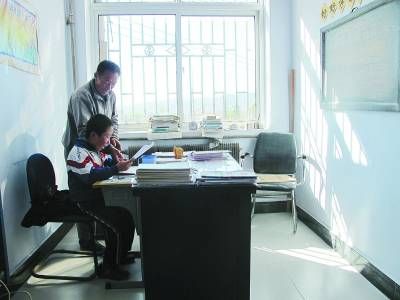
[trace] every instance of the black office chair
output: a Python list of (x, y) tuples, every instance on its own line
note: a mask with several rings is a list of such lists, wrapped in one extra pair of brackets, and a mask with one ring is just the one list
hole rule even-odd
[(94, 231), (94, 219), (84, 213), (75, 205), (70, 200), (68, 190), (58, 191), (57, 188), (54, 170), (51, 162), (45, 155), (37, 153), (30, 156), (27, 162), (26, 168), (28, 185), (31, 201), (31, 207), (20, 224), (25, 227), (36, 226), (44, 226), (47, 222), (68, 223), (84, 223), (89, 224), (93, 250), (89, 251), (53, 250), (48, 256), (55, 254), (79, 254), (79, 257), (86, 256), (93, 256), (94, 268), (94, 272), (87, 276), (65, 276), (38, 274), (37, 270), (41, 263), (34, 267), (32, 271), (32, 276), (39, 278), (49, 279), (68, 280), (87, 281), (96, 277), (98, 272), (98, 260), (95, 246)]
[[(254, 158), (253, 165), (254, 170), (258, 177), (257, 184), (258, 190), (272, 192), (265, 194), (252, 194), (252, 216), (254, 213), (256, 198), (272, 198), (286, 196), (288, 200), (292, 202), (293, 226), (293, 232), (296, 233), (297, 229), (297, 218), (295, 194), (295, 188), (301, 184), (304, 178), (304, 163), (302, 163), (302, 177), (300, 180), (296, 177), (297, 161), (299, 159), (305, 160), (306, 156), (302, 155), (298, 156), (294, 136), (290, 133), (282, 133), (266, 132), (258, 134), (253, 157)], [(241, 156), (242, 160), (249, 154), (247, 153)]]

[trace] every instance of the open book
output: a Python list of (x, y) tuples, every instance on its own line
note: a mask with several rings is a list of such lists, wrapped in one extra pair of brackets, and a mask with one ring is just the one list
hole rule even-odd
[(136, 160), (141, 156), (147, 151), (154, 146), (154, 142), (150, 143), (152, 144), (147, 144), (142, 146), (130, 159), (131, 161)]

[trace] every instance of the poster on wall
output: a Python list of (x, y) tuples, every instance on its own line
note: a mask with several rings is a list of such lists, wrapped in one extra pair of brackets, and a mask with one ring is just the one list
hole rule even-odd
[(39, 58), (37, 33), (38, 29), (38, 21), (37, 17), (28, 6), (27, 3), (20, 0), (0, 0), (0, 63), (14, 67), (23, 71), (38, 74), (39, 72)]

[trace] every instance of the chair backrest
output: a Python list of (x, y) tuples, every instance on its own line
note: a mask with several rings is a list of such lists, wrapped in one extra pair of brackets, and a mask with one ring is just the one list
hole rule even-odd
[(54, 194), (56, 190), (56, 185), (55, 174), (52, 163), (50, 161), (44, 154), (37, 153), (30, 156), (27, 162), (26, 169), (29, 192), (31, 198), (32, 204), (42, 204), (47, 201), (49, 201)]
[(257, 137), (254, 153), (254, 170), (256, 173), (271, 174), (296, 174), (296, 159), (297, 153), (295, 140), (293, 134), (289, 133), (278, 133), (272, 132), (270, 133), (266, 132), (264, 133), (260, 133)]

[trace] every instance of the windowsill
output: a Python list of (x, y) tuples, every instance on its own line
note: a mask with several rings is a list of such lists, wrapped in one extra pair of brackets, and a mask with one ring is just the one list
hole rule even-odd
[[(223, 130), (223, 138), (254, 138), (261, 132), (265, 131), (265, 129), (250, 129), (248, 130)], [(119, 134), (120, 140), (147, 140), (147, 131), (124, 131)], [(203, 138), (207, 138), (207, 136), (203, 137), (201, 131), (198, 130), (194, 131), (182, 131), (182, 139)]]

